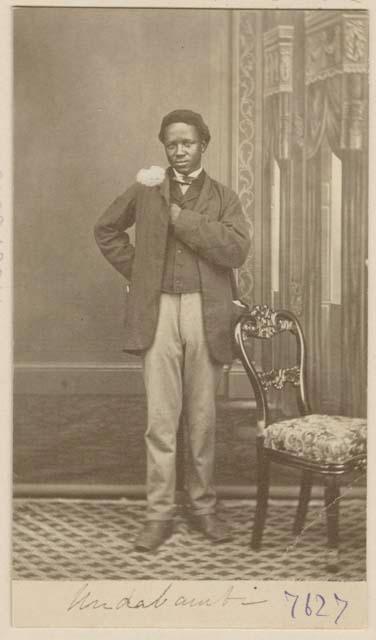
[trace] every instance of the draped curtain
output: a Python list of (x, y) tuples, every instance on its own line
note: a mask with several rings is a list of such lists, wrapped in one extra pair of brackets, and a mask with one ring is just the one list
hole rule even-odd
[(320, 243), (321, 187), (320, 151), (325, 135), (332, 150), (342, 162), (342, 348), (341, 411), (348, 415), (366, 415), (366, 375), (367, 359), (366, 336), (366, 280), (365, 267), (367, 244), (367, 152), (363, 130), (364, 116), (362, 109), (365, 100), (356, 99), (364, 95), (364, 79), (355, 74), (349, 77), (339, 74), (308, 85), (306, 92), (306, 222), (304, 242), (304, 281), (304, 309), (306, 330), (309, 352), (314, 359), (310, 371), (310, 387), (314, 408), (320, 410), (320, 379), (322, 346), (321, 305), (321, 248)]
[[(311, 404), (314, 411), (339, 411), (348, 415), (366, 415), (366, 371), (367, 365), (366, 324), (367, 174), (368, 169), (366, 111), (368, 95), (367, 48), (368, 40), (365, 15), (337, 12), (307, 12), (297, 16), (285, 16), (293, 22), (287, 25), (277, 13), (273, 26), (268, 22), (264, 37), (263, 165), (262, 272), (262, 302), (293, 309), (301, 318), (308, 345), (308, 370)], [(272, 238), (272, 193), (275, 174), (274, 161), (278, 162), (280, 203), (279, 292), (272, 300), (271, 266), (273, 253)], [(337, 258), (333, 235), (337, 227), (335, 182), (331, 182), (333, 165), (337, 181), (336, 163), (330, 163), (327, 146), (341, 161), (342, 196), (341, 201), (341, 292), (336, 285), (338, 278), (326, 283), (324, 278), (330, 277)], [(330, 381), (331, 372), (338, 377)], [(341, 331), (341, 342), (337, 337)]]
[(367, 216), (368, 166), (367, 157), (364, 152), (349, 150), (343, 156), (343, 187), (342, 192), (343, 204), (342, 241), (343, 245), (342, 272), (343, 312), (345, 320), (343, 324), (342, 342), (343, 346), (342, 377), (342, 396), (341, 400), (344, 412), (349, 415), (366, 415), (367, 390), (367, 280), (366, 267), (367, 245)]
[[(322, 306), (322, 260), (321, 191), (322, 185), (321, 148), (326, 137), (332, 151), (342, 161), (342, 298), (341, 302), (342, 322), (342, 341), (341, 396), (338, 401), (340, 411), (348, 415), (366, 415), (366, 371), (367, 367), (366, 308), (367, 196), (367, 147), (365, 143), (364, 122), (359, 116), (359, 101), (353, 99), (354, 87), (364, 96), (364, 80), (355, 74), (348, 78), (343, 73), (312, 83), (306, 87), (305, 146), (306, 187), (303, 244), (303, 320), (309, 355), (309, 386), (313, 410), (322, 411), (322, 386), (324, 333), (327, 328), (323, 321)], [(279, 306), (289, 308), (289, 269), (291, 197), (291, 132), (289, 128), (290, 94), (278, 93), (265, 99), (264, 126), (264, 210), (266, 217), (264, 224), (264, 274), (269, 274), (272, 248), (270, 243), (271, 231), (270, 220), (272, 163), (275, 158), (280, 166), (280, 229), (280, 279)], [(272, 303), (270, 275), (264, 278), (263, 300)]]

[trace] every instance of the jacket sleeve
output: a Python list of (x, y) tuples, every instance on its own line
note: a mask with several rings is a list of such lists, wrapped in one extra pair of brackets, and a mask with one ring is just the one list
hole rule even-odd
[(130, 243), (129, 235), (124, 231), (134, 224), (136, 217), (136, 202), (139, 185), (135, 183), (123, 194), (116, 199), (102, 215), (95, 225), (94, 230), (95, 239), (100, 250), (109, 263), (126, 278), (129, 280), (131, 276), (135, 250), (134, 246)]
[(182, 210), (173, 224), (175, 235), (190, 248), (207, 261), (226, 268), (237, 268), (241, 266), (247, 257), (250, 245), (249, 232), (239, 199), (235, 193), (230, 191), (224, 201), (220, 219), (212, 221), (207, 214), (187, 209)]

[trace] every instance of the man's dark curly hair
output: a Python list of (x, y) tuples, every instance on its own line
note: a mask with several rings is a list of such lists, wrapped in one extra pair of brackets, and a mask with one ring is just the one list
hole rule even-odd
[(164, 131), (167, 126), (174, 123), (184, 123), (195, 126), (202, 142), (209, 143), (211, 136), (208, 128), (200, 114), (190, 110), (182, 109), (178, 109), (169, 113), (163, 118), (159, 134), (159, 140), (164, 144)]

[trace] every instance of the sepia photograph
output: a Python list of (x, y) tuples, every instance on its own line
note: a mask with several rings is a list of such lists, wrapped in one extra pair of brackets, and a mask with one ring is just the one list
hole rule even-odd
[[(369, 104), (369, 12), (360, 8), (296, 9), (289, 9), (92, 6), (12, 6), (13, 300), (12, 539), (13, 625), (51, 627), (53, 619), (26, 600), (37, 584), (46, 599), (52, 584), (64, 590), (56, 626), (128, 626), (119, 615), (132, 616), (131, 626), (152, 626), (163, 615), (170, 626), (222, 626), (229, 609), (228, 627), (254, 627), (273, 628), (284, 622), (299, 628), (367, 627), (367, 451)], [(360, 613), (352, 618), (351, 594), (358, 594)], [(148, 625), (139, 610), (151, 615)]]

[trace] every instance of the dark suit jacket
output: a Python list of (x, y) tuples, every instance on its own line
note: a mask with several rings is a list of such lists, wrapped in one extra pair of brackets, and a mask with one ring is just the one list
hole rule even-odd
[[(130, 283), (130, 290), (127, 298), (125, 323), (126, 327), (125, 351), (142, 352), (150, 347), (153, 341), (157, 323), (169, 218), (169, 180), (165, 179), (161, 185), (150, 187), (136, 183), (115, 200), (100, 218), (95, 226), (95, 239), (104, 256)], [(240, 266), (246, 258), (250, 243), (248, 229), (238, 196), (231, 190), (206, 175), (199, 198), (192, 209), (184, 208), (174, 225), (174, 232), (179, 239), (197, 253), (200, 274), (205, 328), (210, 352), (213, 358), (220, 363), (229, 363), (233, 360), (232, 347), (232, 294), (231, 277), (232, 269)], [(130, 244), (129, 235), (124, 231), (136, 223), (135, 248)]]

